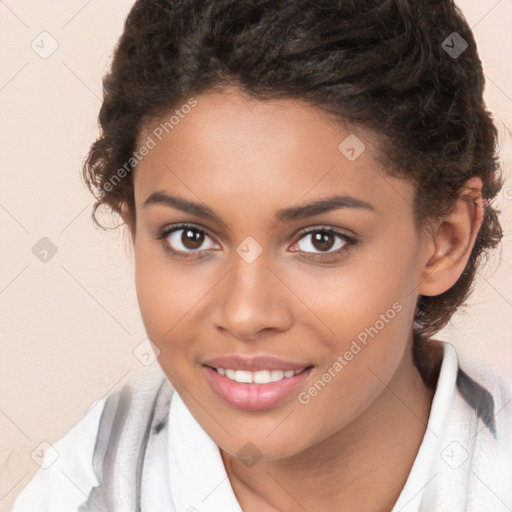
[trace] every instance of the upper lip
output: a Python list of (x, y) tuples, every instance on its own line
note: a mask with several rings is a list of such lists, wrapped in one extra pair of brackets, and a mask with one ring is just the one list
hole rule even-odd
[(204, 360), (202, 364), (210, 367), (227, 369), (253, 371), (264, 370), (295, 370), (305, 368), (311, 365), (288, 361), (272, 356), (261, 356), (251, 357), (239, 355), (229, 355), (227, 356), (221, 356), (206, 360)]

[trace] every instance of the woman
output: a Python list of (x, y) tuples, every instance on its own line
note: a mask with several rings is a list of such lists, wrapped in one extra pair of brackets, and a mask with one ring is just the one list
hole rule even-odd
[(495, 155), (496, 129), (482, 99), (484, 79), (472, 32), (453, 1), (375, 1), (138, 0), (131, 10), (104, 84), (104, 99), (100, 113), (101, 137), (93, 144), (84, 167), (84, 179), (98, 201), (122, 216), (134, 247), (136, 288), (142, 317), (163, 373), (158, 378), (135, 381), (93, 405), (84, 419), (54, 446), (60, 459), (38, 473), (17, 500), (13, 512), (33, 510), (254, 511), (340, 510), (397, 511), (509, 510), (512, 504), (509, 481), (512, 469), (510, 390), (497, 376), (475, 378), (459, 367), (454, 346), (433, 338), (468, 297), (482, 256), (500, 242), (502, 231), (492, 201), (503, 185)]

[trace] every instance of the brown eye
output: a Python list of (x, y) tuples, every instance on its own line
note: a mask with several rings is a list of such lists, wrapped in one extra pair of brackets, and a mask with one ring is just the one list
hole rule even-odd
[(205, 236), (204, 232), (200, 232), (199, 230), (195, 229), (188, 228), (180, 231), (183, 231), (180, 242), (187, 248), (193, 250), (200, 248), (203, 243)]
[[(157, 238), (162, 244), (166, 250), (170, 252), (174, 256), (180, 258), (204, 256), (208, 249), (216, 248), (211, 237), (203, 230), (191, 225), (182, 225), (164, 229)], [(211, 245), (205, 243), (209, 239)]]
[(335, 236), (330, 233), (322, 232), (318, 232), (312, 235), (312, 245), (317, 249), (321, 251), (327, 251), (332, 248), (335, 241)]
[[(343, 251), (355, 242), (353, 239), (347, 235), (330, 228), (315, 228), (303, 233), (297, 244), (302, 252), (314, 254), (331, 254)], [(301, 248), (300, 243), (304, 243)]]

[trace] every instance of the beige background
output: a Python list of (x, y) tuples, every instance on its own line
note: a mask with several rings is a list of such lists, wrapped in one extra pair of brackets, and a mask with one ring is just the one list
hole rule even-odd
[[(91, 404), (137, 373), (157, 371), (157, 363), (146, 366), (134, 355), (144, 353), (144, 347), (136, 349), (145, 337), (134, 289), (131, 255), (121, 231), (106, 233), (94, 228), (90, 215), (92, 198), (81, 183), (79, 172), (89, 146), (97, 134), (97, 115), (102, 101), (101, 79), (133, 0), (50, 0), (42, 1), (0, 0), (0, 92), (1, 124), (0, 221), (3, 245), (0, 272), (0, 511), (9, 510), (13, 500), (39, 467), (31, 455), (42, 442), (54, 443), (83, 416)], [(486, 102), (495, 115), (501, 141), (501, 154), (507, 177), (506, 187), (496, 202), (502, 209), (506, 236), (502, 248), (480, 274), (477, 289), (465, 314), (454, 319), (455, 328), (446, 329), (437, 337), (452, 342), (458, 349), (462, 364), (487, 364), (512, 379), (512, 133), (512, 66), (510, 61), (512, 0), (462, 0), (458, 2), (474, 30), (487, 78)], [(45, 264), (31, 250), (42, 237), (48, 237), (58, 250)], [(58, 43), (58, 47), (52, 55), (45, 55)]]

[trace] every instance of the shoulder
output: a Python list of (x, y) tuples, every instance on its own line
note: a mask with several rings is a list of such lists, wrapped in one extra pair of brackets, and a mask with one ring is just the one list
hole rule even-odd
[(511, 382), (496, 369), (467, 358), (460, 362), (456, 349), (452, 344), (445, 342), (443, 364), (440, 375), (427, 432), (432, 435), (432, 464), (420, 483), (425, 488), (420, 510), (434, 510), (441, 512), (464, 509), (473, 512), (488, 510), (499, 511), (512, 510), (512, 488), (509, 483), (512, 472), (512, 401)]
[(443, 349), (440, 367), (443, 371), (442, 385), (437, 384), (437, 388), (442, 388), (441, 392), (449, 392), (452, 388), (452, 382), (455, 387), (455, 395), (452, 407), (469, 411), (474, 415), (476, 420), (495, 438), (497, 438), (497, 422), (509, 422), (512, 414), (512, 408), (506, 408), (507, 404), (512, 401), (512, 379), (506, 377), (496, 369), (472, 358), (462, 357), (462, 361), (457, 349), (452, 343), (439, 340), (432, 340)]
[[(139, 376), (131, 379), (105, 397), (97, 400), (92, 404), (85, 415), (61, 439), (46, 448), (41, 467), (29, 483), (17, 497), (11, 512), (45, 512), (51, 510), (76, 510), (93, 489), (101, 484), (103, 462), (108, 452), (113, 450), (112, 441), (122, 436), (128, 426), (131, 440), (141, 441), (132, 435), (137, 427), (148, 422), (151, 411), (155, 411), (156, 399), (165, 395), (165, 403), (173, 391), (164, 374), (160, 374)], [(166, 420), (165, 415), (159, 419), (161, 423)], [(116, 445), (119, 449), (119, 438)], [(157, 429), (162, 427), (155, 424)]]
[(51, 510), (72, 510), (84, 499), (81, 490), (95, 485), (96, 481), (91, 463), (99, 421), (105, 404), (105, 398), (95, 401), (81, 420), (77, 423), (60, 439), (52, 445), (47, 445), (40, 468), (33, 478), (18, 496), (11, 512), (37, 512)]
[(512, 431), (512, 408), (507, 406), (512, 400), (512, 381), (496, 369), (480, 363), (468, 361), (458, 369), (456, 384), (458, 392), (465, 402), (475, 413), (480, 423), (497, 442), (501, 439), (510, 439), (505, 435)]
[(448, 463), (451, 472), (464, 474), (466, 489), (467, 510), (508, 510), (512, 505), (512, 489), (510, 485), (510, 477), (512, 471), (512, 382), (497, 369), (478, 362), (467, 361), (457, 372), (457, 392), (454, 402), (454, 410), (450, 420), (451, 437), (449, 446), (460, 451), (460, 458), (455, 469)]

